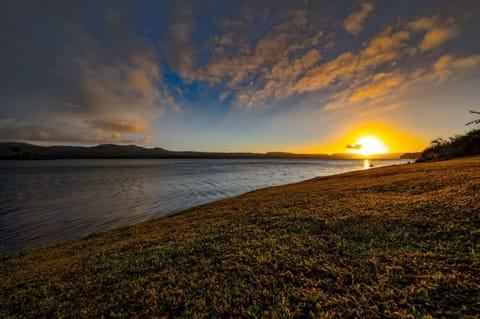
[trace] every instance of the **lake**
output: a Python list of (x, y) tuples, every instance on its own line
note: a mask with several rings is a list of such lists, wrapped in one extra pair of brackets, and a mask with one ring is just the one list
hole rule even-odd
[[(0, 161), (0, 253), (19, 251), (27, 248), (49, 244), (56, 241), (83, 237), (90, 234), (171, 214), (193, 206), (241, 194), (255, 189), (296, 182), (312, 178), (366, 168), (370, 165), (362, 160), (319, 160), (285, 159), (272, 160), (260, 159), (216, 159), (212, 160), (196, 159), (116, 159), (112, 160), (63, 160), (41, 161)], [(409, 160), (372, 160), (373, 166), (381, 166), (405, 163)]]

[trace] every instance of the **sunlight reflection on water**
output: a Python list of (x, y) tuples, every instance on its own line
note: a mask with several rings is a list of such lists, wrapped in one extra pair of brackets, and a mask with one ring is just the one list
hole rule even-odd
[(363, 162), (363, 169), (368, 169), (374, 167), (372, 163), (369, 159), (364, 159)]

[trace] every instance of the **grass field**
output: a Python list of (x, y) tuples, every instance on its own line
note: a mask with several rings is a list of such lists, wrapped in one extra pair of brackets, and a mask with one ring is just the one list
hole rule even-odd
[(462, 317), (479, 318), (480, 310), (480, 157), (440, 162), (386, 167), (315, 179), (295, 184), (265, 189), (191, 209), (181, 214), (49, 247), (32, 250), (25, 253), (0, 257), (0, 317), (114, 317), (257, 318), (336, 318), (373, 317), (412, 318)]

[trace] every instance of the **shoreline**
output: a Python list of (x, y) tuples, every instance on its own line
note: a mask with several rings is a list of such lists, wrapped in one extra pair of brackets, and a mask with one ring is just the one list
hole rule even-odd
[(473, 315), (479, 311), (474, 296), (480, 292), (480, 280), (475, 274), (480, 270), (479, 245), (474, 239), (479, 230), (480, 156), (433, 163), (394, 165), (319, 177), (291, 184), (269, 187), (194, 207), (174, 214), (78, 239), (0, 256), (0, 301), (5, 307), (0, 316), (61, 315), (98, 316), (120, 308), (122, 316), (227, 316), (270, 316), (290, 313), (330, 317), (354, 315), (377, 316), (396, 313), (416, 316)]
[[(170, 197), (165, 198), (165, 192), (150, 192), (142, 202), (146, 203), (150, 200), (160, 203), (167, 202), (164, 206), (157, 204), (155, 208), (145, 207), (139, 218), (119, 223), (118, 219), (124, 218), (131, 212), (127, 209), (109, 209), (108, 205), (98, 212), (98, 218), (90, 221), (91, 225), (99, 225), (101, 221), (105, 220), (104, 226), (90, 226), (83, 222), (82, 216), (86, 215), (96, 209), (94, 205), (87, 206), (85, 213), (74, 207), (83, 207), (82, 203), (89, 205), (85, 201), (75, 200), (70, 200), (70, 209), (57, 210), (57, 206), (53, 204), (45, 206), (40, 202), (34, 207), (21, 209), (17, 212), (7, 213), (4, 217), (8, 225), (8, 217), (14, 219), (21, 216), (27, 221), (25, 225), (31, 232), (20, 233), (20, 225), (13, 227), (14, 232), (7, 236), (9, 228), (5, 228), (4, 232), (0, 238), (0, 255), (10, 254), (44, 246), (51, 246), (58, 242), (79, 239), (95, 234), (174, 214), (178, 214), (187, 209), (226, 198), (238, 196), (251, 191), (275, 186), (286, 185), (314, 178), (320, 176), (327, 176), (339, 174), (344, 172), (367, 169), (373, 163), (375, 167), (396, 165), (406, 163), (406, 160), (303, 160), (295, 159), (257, 160), (219, 160), (220, 162), (208, 160), (162, 160), (160, 164), (155, 160), (119, 160), (57, 160), (51, 163), (13, 163), (7, 165), (7, 174), (9, 165), (16, 167), (14, 177), (25, 168), (38, 167), (42, 169), (60, 169), (64, 167), (79, 167), (81, 171), (95, 167), (108, 168), (122, 166), (120, 173), (131, 174), (130, 168), (134, 168), (140, 165), (150, 165), (154, 168), (161, 164), (176, 165), (180, 163), (196, 164), (200, 169), (219, 163), (227, 168), (223, 170), (216, 170), (224, 173), (237, 171), (236, 177), (253, 180), (244, 182), (242, 187), (222, 174), (212, 179), (208, 173), (199, 174), (196, 182), (178, 179), (177, 183), (182, 183), (189, 187), (192, 193), (206, 192), (204, 182), (218, 182), (217, 186), (213, 186), (207, 190), (209, 194), (198, 194), (195, 198), (186, 196), (173, 184)], [(41, 209), (55, 220), (66, 223), (64, 229), (53, 226), (44, 232), (40, 229), (35, 235), (36, 239), (31, 241), (32, 233), (37, 225), (28, 221), (31, 215), (31, 209)], [(265, 166), (276, 165), (289, 165), (292, 169), (287, 174), (264, 174)], [(76, 232), (73, 224), (69, 223), (69, 214), (78, 215), (76, 224), (81, 223), (86, 230), (80, 233)], [(160, 176), (157, 183), (143, 184), (150, 188), (160, 185), (168, 185), (176, 182), (170, 178), (163, 180)], [(242, 165), (252, 163), (256, 168), (250, 171), (257, 171), (259, 175), (242, 173)], [(62, 192), (54, 186), (49, 193)], [(12, 207), (19, 207), (22, 203), (11, 203)], [(104, 216), (117, 216), (117, 221), (113, 220)], [(38, 220), (41, 228), (41, 222), (48, 222), (48, 218)], [(302, 166), (296, 168), (298, 164), (307, 164), (306, 169)], [(42, 183), (45, 189), (49, 189), (49, 184)], [(98, 172), (98, 178), (102, 176), (103, 170)], [(4, 196), (9, 197), (9, 193), (3, 192)], [(173, 202), (176, 193), (179, 197)], [(76, 188), (80, 193), (84, 190)], [(63, 235), (51, 236), (56, 233)], [(107, 195), (110, 188), (105, 190)], [(126, 170), (122, 169), (125, 163)], [(263, 174), (263, 178), (257, 178)], [(112, 189), (117, 188), (113, 184)], [(68, 217), (62, 218), (62, 214)], [(106, 200), (110, 199), (104, 196)]]
[[(0, 142), (0, 159), (24, 160), (39, 159), (145, 159), (172, 159), (176, 158), (191, 159), (288, 159), (338, 159), (365, 158), (362, 155), (349, 153), (333, 153), (329, 154), (323, 153), (296, 153), (277, 151), (261, 153), (241, 152), (213, 152), (191, 151), (171, 151), (157, 147), (147, 148), (135, 145), (103, 144), (88, 147), (82, 146), (43, 146), (30, 144), (19, 142)], [(406, 152), (408, 153), (395, 153), (373, 154), (370, 156), (394, 159), (399, 159), (405, 156), (410, 157), (417, 158), (419, 153)]]

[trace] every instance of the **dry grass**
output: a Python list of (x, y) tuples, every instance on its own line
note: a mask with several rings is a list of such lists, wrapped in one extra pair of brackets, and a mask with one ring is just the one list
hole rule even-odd
[(0, 258), (0, 317), (176, 317), (197, 318), (230, 317), (312, 318), (381, 317), (415, 318), (424, 317), (478, 317), (480, 310), (480, 157), (435, 163), (407, 165), (375, 169), (316, 179), (300, 183), (256, 191), (244, 195), (195, 208), (178, 215), (92, 236), (88, 238)]

